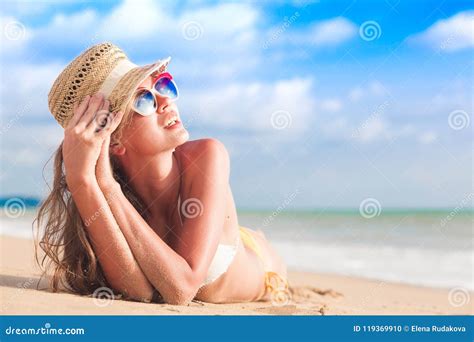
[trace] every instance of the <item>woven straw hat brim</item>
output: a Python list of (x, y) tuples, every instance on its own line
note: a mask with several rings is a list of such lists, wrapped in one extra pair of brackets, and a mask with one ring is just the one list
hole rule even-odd
[(65, 129), (72, 117), (74, 104), (82, 101), (88, 95), (92, 95), (100, 91), (106, 95), (110, 102), (109, 110), (113, 112), (122, 111), (126, 114), (137, 87), (150, 75), (155, 72), (164, 72), (171, 58), (169, 58), (144, 66), (137, 66), (131, 62), (123, 51), (112, 43), (105, 42), (93, 46), (75, 58), (60, 74), (54, 82), (48, 95), (48, 105), (51, 113), (60, 125)]

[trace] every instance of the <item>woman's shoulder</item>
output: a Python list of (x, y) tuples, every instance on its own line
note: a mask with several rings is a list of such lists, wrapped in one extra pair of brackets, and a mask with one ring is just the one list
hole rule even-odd
[(218, 169), (221, 171), (228, 171), (230, 166), (229, 156), (224, 144), (216, 139), (208, 138), (185, 142), (174, 150), (178, 158), (183, 171), (188, 175), (192, 175), (196, 172), (201, 173), (205, 170), (211, 172), (212, 169)]
[(189, 141), (177, 147), (175, 150), (180, 156), (189, 161), (196, 162), (203, 159), (224, 158), (228, 158), (228, 152), (224, 144), (218, 140), (213, 138), (205, 138), (201, 139)]

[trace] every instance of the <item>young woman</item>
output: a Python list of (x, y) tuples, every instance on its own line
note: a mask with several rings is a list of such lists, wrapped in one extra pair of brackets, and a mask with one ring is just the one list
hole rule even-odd
[(101, 286), (107, 286), (131, 299), (149, 301), (160, 297), (167, 303), (184, 304), (193, 299), (216, 303), (270, 299), (280, 302), (288, 299), (285, 265), (261, 233), (239, 226), (235, 205), (229, 183), (230, 164), (228, 154), (223, 144), (214, 139), (188, 140), (189, 136), (181, 121), (176, 102), (178, 92), (176, 84), (166, 69), (169, 59), (142, 67), (134, 66), (119, 48), (108, 42), (90, 48), (74, 60), (57, 78), (49, 95), (49, 106), (54, 117), (64, 128), (64, 139), (55, 156), (53, 189), (41, 207), (38, 216), (38, 227), (43, 226), (45, 231), (39, 243), (46, 255), (41, 264), (49, 260), (53, 267), (52, 286), (54, 291), (62, 287), (79, 294), (89, 294)]

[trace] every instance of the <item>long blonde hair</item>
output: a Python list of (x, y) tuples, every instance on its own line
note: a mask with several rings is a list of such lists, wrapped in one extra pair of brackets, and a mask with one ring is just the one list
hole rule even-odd
[[(80, 294), (92, 294), (97, 287), (105, 286), (110, 287), (103, 271), (94, 252), (83, 221), (75, 204), (66, 182), (64, 164), (61, 143), (54, 155), (54, 174), (52, 187), (48, 196), (41, 204), (36, 218), (33, 224), (36, 231), (35, 252), (37, 262), (43, 272), (42, 276), (50, 276), (50, 286), (53, 291), (63, 290)], [(127, 179), (118, 162), (115, 158), (111, 157), (111, 161), (114, 177), (121, 187), (128, 200), (132, 203), (139, 213), (143, 213), (143, 206), (138, 196), (128, 184)], [(112, 135), (112, 140), (116, 141), (120, 138), (123, 127), (130, 120), (123, 120), (122, 124)], [(41, 254), (38, 245), (43, 252)]]

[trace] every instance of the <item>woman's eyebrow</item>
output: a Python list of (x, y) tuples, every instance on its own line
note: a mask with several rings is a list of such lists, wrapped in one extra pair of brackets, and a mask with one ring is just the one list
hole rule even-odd
[(140, 89), (146, 89), (150, 87), (151, 84), (152, 85), (153, 83), (153, 79), (151, 79), (150, 85), (146, 85), (148, 86), (141, 85), (136, 88), (137, 90)]

